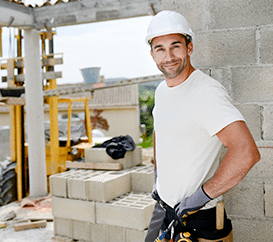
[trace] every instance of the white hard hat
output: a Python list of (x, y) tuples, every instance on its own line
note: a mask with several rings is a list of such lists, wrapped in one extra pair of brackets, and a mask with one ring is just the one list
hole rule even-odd
[(191, 37), (192, 40), (194, 35), (185, 17), (182, 15), (176, 12), (167, 10), (164, 10), (155, 15), (151, 21), (148, 27), (147, 34), (145, 41), (147, 44), (150, 44), (151, 40), (156, 37), (170, 34), (174, 34), (178, 33), (183, 35), (187, 35)]

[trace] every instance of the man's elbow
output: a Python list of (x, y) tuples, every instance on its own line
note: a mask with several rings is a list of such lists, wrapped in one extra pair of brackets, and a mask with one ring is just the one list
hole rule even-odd
[(250, 168), (256, 164), (256, 163), (260, 161), (261, 157), (260, 153), (257, 147), (256, 148), (252, 148), (251, 152), (248, 152), (249, 156), (249, 163), (251, 167)]

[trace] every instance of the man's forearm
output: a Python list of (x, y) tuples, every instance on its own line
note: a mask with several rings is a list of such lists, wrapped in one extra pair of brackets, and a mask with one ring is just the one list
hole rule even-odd
[[(255, 143), (249, 131), (246, 126), (243, 122), (236, 122), (217, 136), (228, 148), (228, 150), (218, 169), (215, 173), (213, 177), (204, 184), (203, 189), (212, 199), (227, 192), (241, 181), (252, 167), (260, 160), (260, 155)], [(230, 129), (228, 133), (228, 129)], [(230, 135), (228, 134), (233, 133)]]
[(259, 159), (258, 156), (242, 157), (243, 155), (241, 154), (236, 157), (230, 152), (228, 151), (220, 165), (214, 176), (204, 184), (203, 188), (206, 193), (212, 198), (214, 198), (225, 193), (238, 184), (242, 180), (248, 172)]

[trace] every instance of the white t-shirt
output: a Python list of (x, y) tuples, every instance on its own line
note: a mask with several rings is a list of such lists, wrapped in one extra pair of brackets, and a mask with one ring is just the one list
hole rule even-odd
[[(158, 176), (157, 181), (157, 188), (159, 195), (169, 206), (173, 207), (181, 200), (191, 195), (198, 190), (200, 186), (213, 176), (219, 165), (219, 159), (218, 155), (222, 144), (215, 134), (231, 123), (244, 119), (240, 112), (234, 107), (224, 87), (218, 82), (205, 74), (199, 70), (195, 70), (182, 84), (174, 87), (168, 87), (165, 81), (159, 84), (155, 96), (155, 106), (153, 111), (154, 121), (154, 126), (156, 137), (156, 154), (157, 172)], [(209, 208), (215, 206), (218, 199), (211, 200), (204, 208)]]

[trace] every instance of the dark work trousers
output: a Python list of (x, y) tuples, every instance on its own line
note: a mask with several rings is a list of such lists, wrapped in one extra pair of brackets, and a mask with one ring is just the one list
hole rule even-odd
[[(224, 238), (224, 237), (228, 236), (232, 229), (231, 221), (225, 216), (224, 225), (225, 223), (224, 229), (220, 230), (216, 230), (216, 207), (209, 209), (205, 210), (201, 210), (196, 213), (189, 216), (186, 220), (186, 227), (179, 222), (175, 228), (175, 234), (182, 232), (190, 232), (194, 238), (202, 238), (211, 240)], [(159, 203), (156, 204), (147, 233), (145, 240), (145, 242), (152, 242), (156, 239), (159, 234), (160, 230), (165, 230), (172, 221), (178, 219), (174, 210), (162, 201)], [(170, 239), (168, 233), (165, 239)]]
[(148, 229), (147, 234), (145, 240), (145, 242), (154, 242), (154, 240), (158, 237), (160, 229), (166, 214), (165, 210), (163, 209), (159, 203), (156, 203), (155, 206), (150, 223)]

